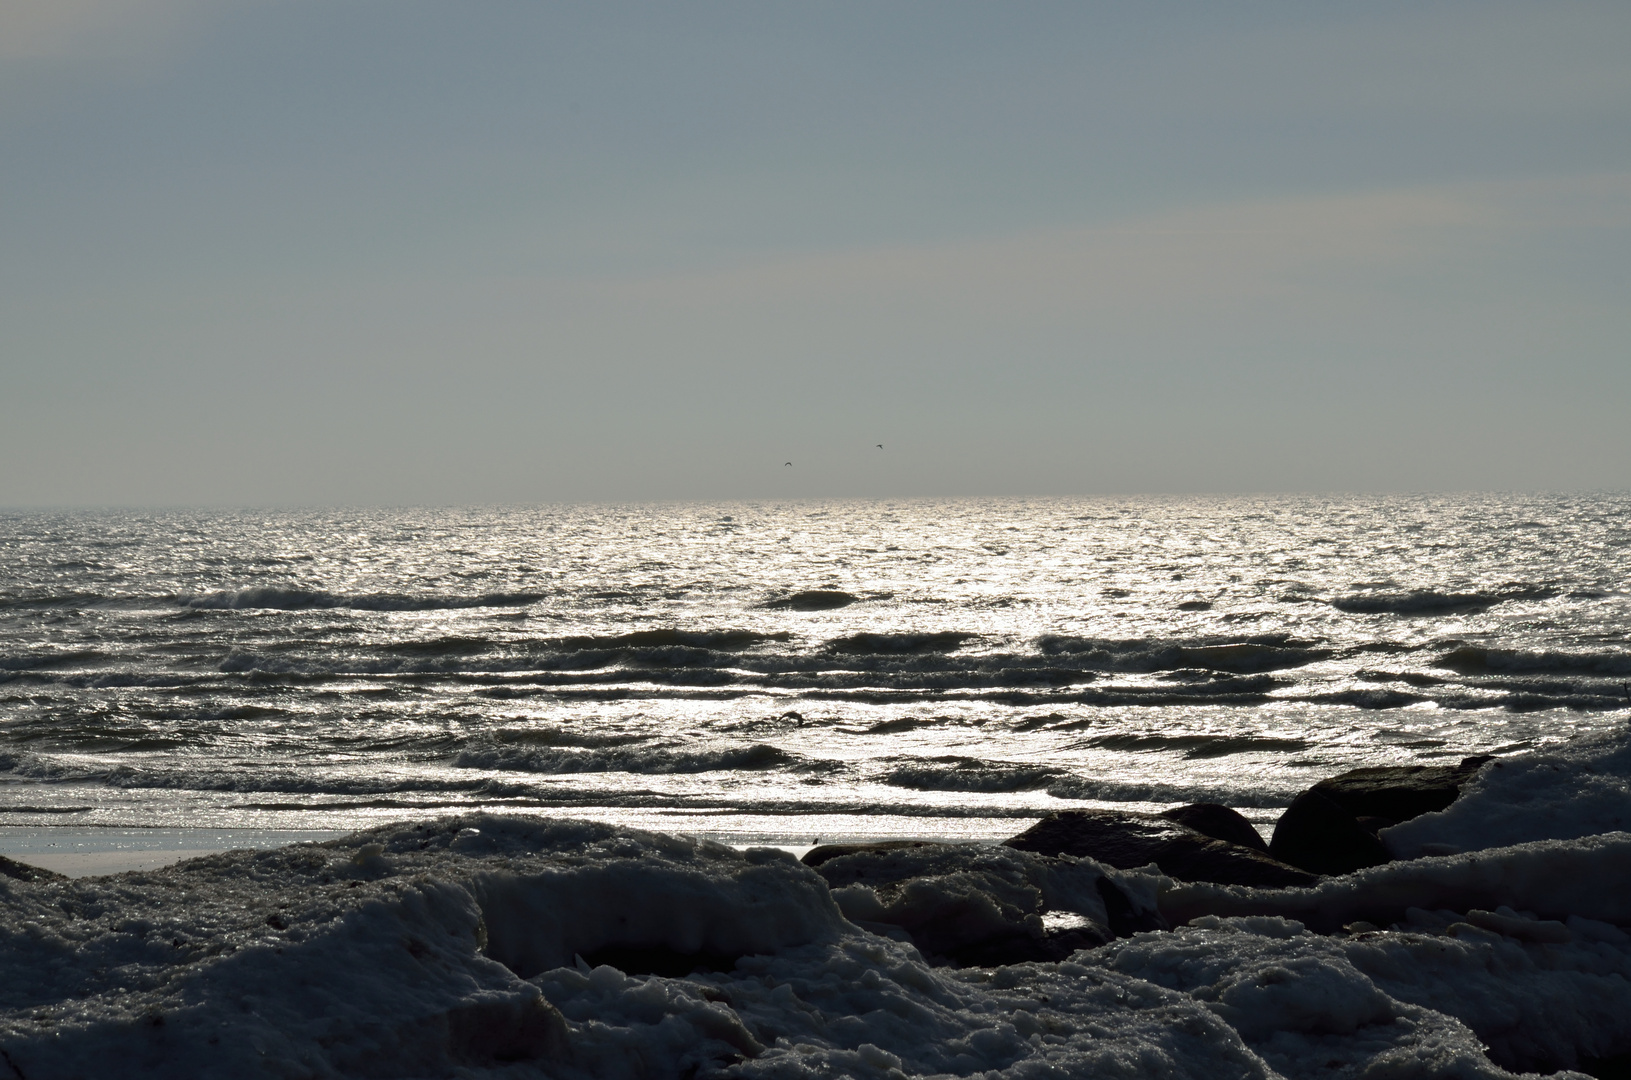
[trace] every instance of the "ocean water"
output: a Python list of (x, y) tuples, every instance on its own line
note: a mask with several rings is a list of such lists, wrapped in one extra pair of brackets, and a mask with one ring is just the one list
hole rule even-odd
[(1346, 768), (1538, 749), (1624, 724), (1631, 691), (1631, 496), (1471, 496), (876, 501), (384, 510), (14, 513), (0, 515), (0, 827), (339, 830), (472, 810), (573, 817), (747, 844), (890, 837), (998, 840), (1053, 809), (1098, 806), (1156, 809), (1193, 800), (1228, 803), (1266, 827), (1301, 789)]

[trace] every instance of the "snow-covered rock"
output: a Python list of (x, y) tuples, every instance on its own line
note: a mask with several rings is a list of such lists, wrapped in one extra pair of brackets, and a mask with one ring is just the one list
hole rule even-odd
[(1578, 738), (1544, 750), (1502, 758), (1485, 765), (1464, 787), (1458, 799), (1440, 811), (1428, 813), (1381, 831), (1381, 839), (1394, 858), (1404, 859), (1509, 846), (1536, 840), (1569, 839), (1610, 832), (1631, 831), (1631, 740), (1623, 730)]

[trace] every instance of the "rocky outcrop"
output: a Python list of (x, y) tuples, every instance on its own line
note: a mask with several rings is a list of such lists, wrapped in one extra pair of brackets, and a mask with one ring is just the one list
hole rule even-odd
[(1212, 838), (1256, 850), (1268, 855), (1268, 846), (1256, 829), (1243, 815), (1224, 805), (1212, 803), (1201, 803), (1178, 807), (1162, 812), (1159, 816), (1187, 827)]
[(902, 841), (870, 844), (830, 845), (804, 857), (827, 881), (844, 915), (865, 929), (914, 944), (930, 963), (959, 966), (990, 966), (1065, 959), (1078, 950), (1100, 946), (1120, 936), (1168, 926), (1146, 898), (1131, 895), (1093, 863), (1055, 859), (1002, 847)]
[(1357, 817), (1316, 786), (1294, 799), (1277, 824), (1269, 852), (1278, 859), (1312, 873), (1322, 875), (1342, 875), (1390, 861), (1390, 856), (1372, 828), (1366, 828)]
[[(1161, 903), (1185, 912), (1183, 897), (1199, 889), (1195, 903), (1220, 904), (1237, 895), (1214, 886), (1244, 886), (1254, 890), (1296, 890), (1285, 903), (1305, 903), (1323, 875), (1341, 875), (1390, 861), (1377, 831), (1449, 805), (1489, 757), (1476, 757), (1455, 765), (1357, 769), (1320, 782), (1297, 798), (1281, 818), (1268, 845), (1244, 816), (1221, 804), (1188, 804), (1154, 815), (1105, 810), (1072, 810), (1053, 813), (996, 848), (908, 840), (826, 845), (811, 849), (802, 860), (825, 878), (846, 918), (870, 930), (913, 943), (932, 963), (962, 966), (1062, 960), (1076, 951), (1146, 931), (1168, 929), (1167, 917), (1128, 883), (1140, 876), (1116, 873), (1154, 866), (1177, 884)], [(1316, 919), (1318, 928), (1329, 932), (1341, 926)]]
[(905, 840), (822, 845), (811, 849), (802, 856), (801, 861), (806, 865), (816, 869), (832, 859), (856, 855), (874, 854), (929, 846), (931, 841)]
[(1278, 888), (1310, 886), (1317, 880), (1313, 874), (1279, 862), (1253, 847), (1217, 839), (1183, 823), (1160, 816), (1101, 810), (1072, 810), (1053, 813), (1024, 832), (1004, 842), (1006, 846), (1053, 856), (1062, 854), (1090, 858), (1113, 867), (1131, 869), (1154, 863), (1168, 876), (1182, 881)]
[(1295, 799), (1277, 823), (1268, 851), (1276, 859), (1309, 872), (1334, 876), (1389, 862), (1390, 856), (1376, 834), (1382, 829), (1451, 805), (1464, 785), (1491, 757), (1485, 755), (1467, 758), (1455, 766), (1405, 766), (1356, 769), (1322, 781)]

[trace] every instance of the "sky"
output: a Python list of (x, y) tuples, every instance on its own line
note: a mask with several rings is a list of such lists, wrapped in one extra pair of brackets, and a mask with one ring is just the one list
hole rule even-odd
[(935, 2), (675, 3), (365, 0), (0, 0), (0, 506), (382, 504), (1308, 491), (1625, 490), (1631, 479), (1631, 4), (1616, 2)]

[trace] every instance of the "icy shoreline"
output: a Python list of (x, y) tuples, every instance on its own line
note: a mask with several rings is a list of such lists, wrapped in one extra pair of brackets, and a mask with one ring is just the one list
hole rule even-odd
[(1385, 834), (1390, 843), (1466, 847), (1462, 852), (1391, 862), (1295, 889), (1179, 882), (1159, 872), (1001, 847), (938, 844), (837, 855), (813, 869), (780, 849), (747, 849), (588, 822), (479, 815), (391, 825), (321, 843), (217, 854), (154, 871), (81, 879), (0, 877), (0, 1075), (222, 1077), (454, 1076), (647, 1077), (745, 1076), (1496, 1077), (1582, 1068), (1610, 1076), (1631, 1051), (1631, 834), (1621, 827), (1627, 796), (1624, 742), (1595, 738), (1484, 770), (1451, 807)]
[[(1631, 836), (1622, 834), (1399, 864), (1371, 874), (1425, 868), (1450, 877), (1488, 867), (1473, 912), (1432, 912), (1410, 904), (1400, 929), (1319, 935), (1273, 915), (1217, 916), (1197, 909), (1288, 902), (1307, 910), (1376, 882), (1337, 879), (1320, 890), (1268, 891), (1180, 885), (1153, 874), (1115, 873), (1080, 860), (1053, 860), (1049, 910), (1105, 918), (1093, 881), (1106, 874), (1191, 920), (1177, 930), (1140, 933), (1059, 962), (964, 968), (930, 966), (915, 947), (851, 924), (821, 877), (788, 856), (578, 823), (479, 817), (380, 829), (323, 844), (217, 855), (156, 872), (74, 881), (0, 881), (6, 921), (1, 1049), (14, 1072), (27, 1077), (104, 1075), (237, 1076), (653, 1076), (984, 1075), (1259, 1076), (1507, 1076), (1499, 1065), (1548, 1071), (1631, 1049), (1631, 936), (1588, 913), (1551, 921), (1500, 910), (1502, 896), (1542, 888), (1564, 859), (1577, 886), (1567, 898), (1625, 904), (1625, 877)], [(951, 870), (920, 884), (980, 918), (978, 874)], [(688, 976), (644, 974), (676, 960), (702, 968)], [(1411, 884), (1394, 881), (1393, 902), (1406, 902)], [(1603, 881), (1601, 898), (1580, 882)]]
[(0, 826), (0, 857), (73, 877), (101, 876), (139, 870), (154, 870), (190, 859), (241, 849), (268, 849), (304, 841), (335, 839), (353, 830), (214, 829), (210, 828), (108, 827), (74, 825)]

